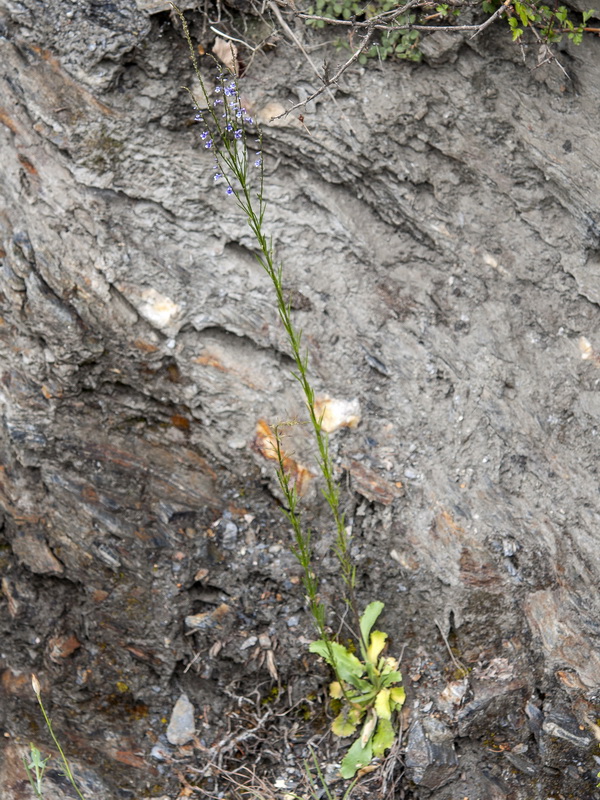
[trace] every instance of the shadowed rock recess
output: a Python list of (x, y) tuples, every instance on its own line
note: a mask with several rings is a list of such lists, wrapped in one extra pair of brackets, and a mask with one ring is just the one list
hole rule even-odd
[[(196, 86), (179, 22), (164, 3), (145, 0), (4, 0), (0, 12), (0, 502), (2, 506), (0, 625), (0, 795), (8, 800), (32, 797), (20, 760), (29, 741), (54, 754), (28, 681), (35, 670), (59, 737), (89, 798), (185, 797), (229, 791), (219, 772), (245, 763), (280, 791), (302, 791), (302, 761), (311, 740), (331, 775), (344, 749), (328, 736), (323, 707), (327, 673), (306, 648), (313, 634), (264, 437), (265, 424), (304, 416), (271, 289), (255, 258), (255, 246), (236, 205), (213, 180), (213, 157), (203, 147), (184, 86)], [(570, 78), (552, 64), (534, 68), (538, 48), (513, 45), (503, 25), (475, 38), (428, 38), (423, 64), (375, 62), (348, 70), (336, 90), (285, 119), (271, 118), (319, 86), (303, 53), (282, 34), (252, 59), (240, 84), (245, 105), (263, 123), (267, 218), (319, 396), (359, 402), (360, 423), (330, 437), (356, 556), (360, 603), (382, 599), (391, 652), (401, 657), (408, 697), (400, 748), (355, 796), (447, 800), (596, 799), (600, 673), (600, 496), (598, 490), (600, 390), (600, 42), (592, 36), (560, 53)], [(329, 524), (320, 496), (308, 430), (295, 425), (286, 444), (306, 478), (305, 506), (312, 523), (325, 596), (342, 613)], [(257, 43), (269, 30), (255, 12), (187, 4), (193, 37), (210, 52), (216, 28)], [(46, 797), (72, 796), (54, 761)], [(340, 61), (340, 52), (315, 49), (314, 63)], [(307, 45), (320, 40), (288, 16)]]

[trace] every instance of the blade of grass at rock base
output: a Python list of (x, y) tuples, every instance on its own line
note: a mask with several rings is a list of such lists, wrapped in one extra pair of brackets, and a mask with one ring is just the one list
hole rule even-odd
[(369, 640), (369, 636), (374, 624), (384, 608), (384, 604), (379, 601), (373, 601), (367, 605), (360, 619), (361, 645), (367, 646)]
[(383, 755), (385, 751), (393, 745), (395, 738), (395, 733), (391, 721), (388, 719), (380, 719), (375, 734), (372, 739), (372, 751), (373, 757), (378, 757)]
[(366, 746), (363, 747), (359, 737), (353, 744), (342, 761), (340, 771), (341, 776), (345, 779), (353, 778), (358, 770), (363, 767), (368, 766), (372, 759), (372, 745), (371, 741), (367, 742)]

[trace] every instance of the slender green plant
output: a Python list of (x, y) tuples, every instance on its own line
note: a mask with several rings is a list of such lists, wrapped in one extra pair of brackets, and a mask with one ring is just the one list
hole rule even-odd
[[(39, 681), (36, 675), (32, 674), (31, 681), (33, 690), (35, 694), (43, 716), (46, 726), (59, 753), (62, 763), (65, 776), (71, 784), (80, 799), (81, 800), (86, 800), (79, 788), (67, 758), (54, 732), (51, 721), (43, 703), (41, 696), (41, 689)], [(31, 744), (31, 751), (32, 759), (29, 765), (25, 764), (26, 770), (31, 784), (37, 797), (42, 797), (42, 782), (43, 774), (46, 764), (49, 758), (42, 760), (39, 750)]]
[(49, 757), (43, 759), (40, 750), (32, 743), (30, 743), (30, 755), (29, 760), (23, 756), (23, 762), (30, 784), (37, 798), (43, 798), (42, 785), (43, 787), (43, 777)]
[[(349, 779), (374, 756), (381, 755), (393, 742), (392, 714), (404, 703), (404, 691), (399, 685), (401, 677), (396, 660), (381, 656), (387, 635), (371, 629), (383, 608), (383, 602), (369, 603), (361, 617), (355, 595), (356, 569), (351, 557), (350, 536), (341, 507), (339, 486), (335, 479), (329, 444), (308, 372), (308, 354), (302, 343), (302, 332), (293, 324), (291, 303), (285, 296), (282, 266), (275, 263), (273, 243), (263, 230), (266, 209), (261, 133), (254, 137), (255, 157), (249, 157), (250, 128), (254, 123), (242, 104), (235, 74), (216, 63), (216, 84), (214, 93), (207, 92), (184, 15), (173, 5), (180, 17), (195, 73), (201, 86), (202, 98), (198, 99), (188, 89), (196, 110), (196, 121), (202, 124), (201, 140), (214, 157), (215, 183), (225, 185), (226, 193), (234, 197), (258, 245), (257, 260), (269, 278), (274, 289), (279, 317), (285, 332), (295, 367), (292, 373), (301, 388), (317, 450), (317, 459), (324, 483), (322, 491), (330, 510), (335, 528), (334, 550), (345, 590), (345, 598), (355, 622), (355, 629), (362, 661), (329, 635), (326, 624), (326, 610), (319, 593), (319, 582), (314, 569), (310, 530), (304, 526), (299, 505), (299, 491), (286, 467), (280, 427), (276, 425), (273, 446), (277, 463), (277, 477), (287, 506), (285, 513), (292, 527), (294, 538), (292, 550), (303, 570), (303, 584), (311, 614), (320, 637), (309, 649), (324, 658), (334, 671), (336, 679), (330, 688), (331, 697), (345, 705), (331, 728), (338, 736), (350, 736), (362, 725), (361, 733), (342, 762), (341, 775)], [(249, 162), (253, 160), (258, 173), (253, 173)]]
[[(310, 789), (310, 794), (313, 800), (320, 800), (324, 797), (328, 800), (334, 800), (334, 797), (328, 785), (315, 753), (311, 747), (310, 754), (312, 764), (307, 761), (304, 762), (304, 770)], [(348, 800), (358, 780), (354, 779), (345, 790), (341, 800)], [(292, 795), (297, 800), (301, 800), (298, 795)], [(312, 772), (313, 767), (316, 774), (316, 779)]]

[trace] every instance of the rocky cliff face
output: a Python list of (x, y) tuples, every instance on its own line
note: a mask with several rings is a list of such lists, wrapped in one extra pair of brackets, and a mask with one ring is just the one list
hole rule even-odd
[[(179, 23), (160, 2), (4, 2), (0, 19), (1, 434), (2, 569), (0, 718), (7, 734), (1, 778), (3, 798), (26, 797), (18, 754), (23, 740), (44, 740), (27, 677), (36, 670), (67, 750), (74, 754), (84, 786), (96, 798), (174, 795), (178, 772), (204, 785), (207, 762), (226, 768), (228, 758), (256, 759), (258, 772), (297, 785), (302, 751), (322, 704), (306, 698), (323, 683), (318, 667), (305, 656), (310, 627), (261, 435), (265, 423), (303, 415), (270, 288), (254, 257), (254, 243), (236, 206), (213, 181), (211, 156), (201, 145), (184, 85), (195, 86)], [(310, 357), (311, 375), (320, 395), (360, 403), (359, 427), (337, 431), (331, 440), (353, 529), (361, 600), (382, 599), (409, 695), (401, 749), (405, 777), (369, 790), (413, 799), (595, 797), (597, 693), (600, 686), (598, 496), (600, 340), (600, 107), (598, 38), (561, 53), (569, 77), (493, 28), (473, 40), (437, 34), (426, 40), (424, 64), (373, 63), (345, 74), (333, 100), (325, 93), (299, 117), (271, 118), (315, 89), (315, 78), (302, 52), (282, 36), (274, 48), (255, 53), (241, 84), (245, 104), (263, 125), (269, 227)], [(254, 725), (244, 702), (278, 695), (265, 727), (288, 743), (275, 773), (261, 747), (237, 736)], [(178, 753), (164, 741), (165, 721), (183, 690), (196, 708), (197, 739)], [(306, 488), (328, 590), (335, 603), (336, 581), (315, 479)], [(285, 703), (305, 703), (304, 740), (283, 737), (293, 717), (277, 717)], [(290, 447), (304, 470), (315, 471), (308, 436), (300, 425), (290, 433)], [(205, 14), (191, 10), (192, 33), (207, 51), (214, 39)], [(261, 39), (263, 22), (251, 17), (244, 35)], [(270, 680), (289, 690), (270, 695)], [(51, 791), (62, 797), (58, 773)]]

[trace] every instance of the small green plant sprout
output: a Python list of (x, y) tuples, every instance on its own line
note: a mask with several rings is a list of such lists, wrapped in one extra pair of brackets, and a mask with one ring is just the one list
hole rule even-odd
[(360, 619), (360, 644), (362, 661), (340, 643), (320, 639), (309, 646), (310, 651), (319, 655), (329, 663), (338, 677), (329, 687), (330, 697), (343, 703), (342, 709), (331, 725), (333, 733), (341, 737), (353, 736), (362, 725), (359, 735), (342, 761), (340, 773), (345, 778), (352, 778), (360, 768), (367, 766), (373, 758), (381, 756), (392, 746), (396, 735), (393, 722), (393, 714), (402, 708), (405, 701), (405, 691), (401, 684), (402, 678), (396, 658), (382, 656), (387, 637), (386, 633), (372, 629), (384, 606), (382, 602), (376, 601), (368, 605)]
[(42, 787), (43, 777), (49, 757), (43, 759), (40, 750), (32, 743), (30, 743), (30, 758), (29, 762), (25, 756), (23, 758), (23, 763), (32, 789), (36, 797), (43, 798)]
[[(58, 750), (63, 767), (65, 777), (68, 779), (80, 800), (86, 800), (79, 788), (66, 756), (54, 732), (51, 721), (46, 710), (41, 697), (41, 689), (39, 681), (36, 675), (32, 674), (31, 679), (32, 687), (43, 715), (46, 726), (54, 743)], [(43, 769), (39, 772), (39, 765), (37, 769), (31, 765), (25, 765), (28, 776), (37, 797), (42, 797), (41, 790), (41, 782), (43, 775)], [(41, 761), (41, 755), (38, 750), (31, 744), (32, 762), (34, 761), (33, 753), (35, 748), (37, 755), (35, 759), (41, 765), (43, 764), (44, 770), (48, 759)], [(33, 769), (34, 783), (32, 781), (31, 769)]]

